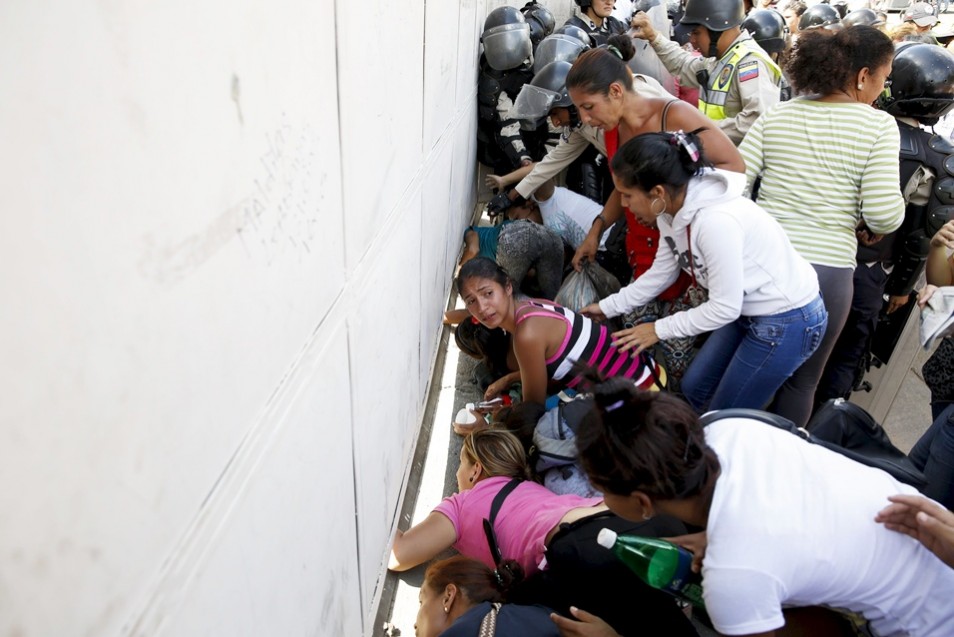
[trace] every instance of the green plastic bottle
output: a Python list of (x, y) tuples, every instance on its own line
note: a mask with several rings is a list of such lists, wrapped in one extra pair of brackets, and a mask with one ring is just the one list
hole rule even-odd
[(705, 607), (702, 595), (701, 577), (690, 569), (693, 557), (689, 551), (664, 540), (630, 535), (619, 535), (610, 529), (604, 528), (599, 533), (597, 540), (600, 545), (613, 551), (616, 556), (650, 586), (667, 592), (700, 608)]

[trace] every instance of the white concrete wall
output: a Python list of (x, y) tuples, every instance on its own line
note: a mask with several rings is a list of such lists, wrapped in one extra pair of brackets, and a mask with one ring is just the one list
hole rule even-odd
[[(462, 228), (475, 201), (475, 80), (479, 30), (493, 0), (256, 1), (250, 0), (66, 3), (10, 1), (0, 6), (0, 267), (0, 637), (92, 635), (368, 635), (419, 423)], [(558, 17), (569, 15), (569, 0), (559, 0)]]

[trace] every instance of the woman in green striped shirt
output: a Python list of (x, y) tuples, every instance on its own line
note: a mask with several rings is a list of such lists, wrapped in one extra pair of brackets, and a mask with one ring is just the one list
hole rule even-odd
[(855, 25), (834, 34), (820, 29), (801, 34), (787, 70), (799, 97), (768, 110), (752, 127), (739, 148), (746, 163), (749, 188), (761, 176), (757, 202), (780, 222), (797, 251), (815, 267), (829, 317), (828, 329), (819, 348), (778, 391), (770, 409), (804, 426), (811, 415), (813, 396), (828, 357), (840, 333), (850, 308), (857, 241), (868, 241), (898, 228), (903, 218), (904, 206), (899, 184), (899, 134), (894, 118), (870, 106), (885, 87), (894, 53), (891, 41), (876, 28)]

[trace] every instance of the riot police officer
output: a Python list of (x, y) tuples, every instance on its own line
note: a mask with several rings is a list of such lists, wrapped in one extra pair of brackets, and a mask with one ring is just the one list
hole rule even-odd
[(873, 10), (865, 7), (856, 9), (849, 12), (841, 21), (843, 26), (847, 27), (862, 24), (875, 27), (880, 27), (884, 25), (885, 21), (880, 15)]
[(491, 167), (496, 172), (503, 174), (530, 163), (544, 154), (547, 131), (523, 130), (520, 121), (508, 115), (514, 101), (523, 85), (532, 79), (532, 51), (531, 30), (524, 17), (516, 8), (505, 6), (492, 10), (486, 19), (481, 39), (484, 49), (479, 61), (477, 153), (479, 161)]
[[(742, 24), (742, 29), (748, 32), (759, 45), (779, 67), (783, 66), (783, 58), (787, 53), (790, 46), (790, 35), (788, 26), (782, 14), (774, 9), (755, 9), (748, 14)], [(792, 89), (783, 72), (780, 82), (780, 100), (785, 101), (792, 98)]]
[[(906, 203), (904, 222), (897, 231), (870, 245), (865, 245), (865, 236), (860, 237), (851, 310), (843, 330), (829, 359), (816, 396), (816, 404), (837, 397), (846, 397), (861, 384), (869, 345), (879, 361), (887, 362), (913, 305), (909, 303), (909, 296), (924, 269), (932, 236), (954, 215), (954, 167), (954, 145), (947, 139), (922, 129), (920, 125), (932, 126), (954, 106), (954, 56), (937, 46), (924, 43), (902, 43), (896, 52), (886, 92), (878, 99), (878, 107), (896, 118), (900, 134), (900, 184)], [(880, 325), (877, 320), (884, 304), (886, 315)], [(882, 299), (885, 292), (889, 299), (886, 306)]]
[(536, 54), (536, 49), (543, 39), (552, 34), (555, 28), (555, 19), (551, 11), (534, 0), (532, 0), (524, 5), (520, 10), (530, 28), (530, 36), (534, 54)]
[(696, 57), (655, 31), (647, 15), (641, 13), (634, 16), (632, 23), (636, 37), (647, 39), (667, 70), (687, 85), (700, 88), (699, 108), (716, 123), (737, 146), (741, 142), (745, 134), (759, 116), (778, 102), (780, 97), (781, 70), (769, 56), (740, 26), (745, 17), (742, 0), (688, 0), (681, 24), (693, 26), (689, 41), (706, 57)]
[(580, 14), (572, 16), (565, 24), (576, 26), (584, 30), (592, 39), (595, 45), (605, 45), (610, 36), (626, 32), (626, 24), (612, 15), (614, 7), (615, 0), (575, 0)]
[(816, 28), (837, 29), (841, 24), (841, 17), (836, 9), (827, 4), (820, 3), (811, 6), (803, 13), (799, 20), (799, 32)]

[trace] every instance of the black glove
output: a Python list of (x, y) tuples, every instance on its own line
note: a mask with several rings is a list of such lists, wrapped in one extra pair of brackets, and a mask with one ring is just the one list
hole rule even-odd
[(494, 196), (487, 205), (487, 213), (489, 217), (493, 218), (503, 213), (511, 207), (513, 203), (509, 198), (506, 193), (501, 192)]

